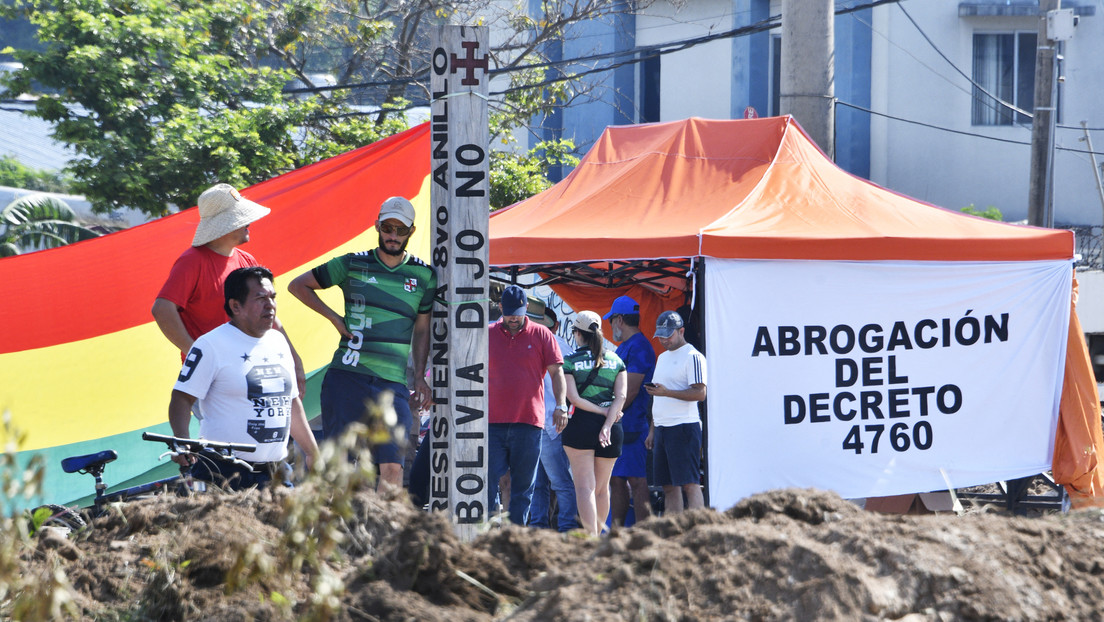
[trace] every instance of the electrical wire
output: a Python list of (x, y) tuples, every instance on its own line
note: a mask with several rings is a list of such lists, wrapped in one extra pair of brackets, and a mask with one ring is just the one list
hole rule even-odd
[[(900, 10), (933, 50), (957, 73), (965, 79), (976, 89), (1000, 105), (1028, 118), (1033, 119), (1033, 114), (999, 98), (991, 93), (975, 81), (963, 71), (943, 53), (909, 13), (904, 4), (898, 3), (897, 5)], [(1075, 130), (1083, 130), (1078, 126), (1072, 126), (1061, 124), (1056, 124), (1056, 128)], [(1100, 131), (1104, 128), (1086, 128), (1095, 131)]]
[[(878, 35), (890, 45), (896, 48), (901, 52), (907, 55), (920, 65), (928, 69), (931, 73), (945, 81), (949, 85), (954, 88), (969, 96), (974, 97), (974, 93), (970, 90), (958, 84), (949, 77), (943, 74), (938, 70), (893, 40), (886, 34), (875, 29), (871, 23), (864, 20), (856, 15), (853, 19), (867, 27), (871, 33)], [(993, 110), (999, 110), (1000, 108), (991, 102), (985, 101), (981, 101), (982, 104)], [(1020, 122), (1014, 125), (1021, 126)]]
[[(892, 120), (946, 132), (976, 138), (1025, 146), (1030, 146), (1030, 141), (1023, 141), (996, 137), (954, 129), (892, 115), (876, 111), (869, 108), (836, 99), (834, 104)], [(1066, 147), (1055, 146), (1055, 150), (1078, 154), (1095, 155), (1104, 155), (1104, 152), (1070, 148)]]
[(899, 9), (934, 51), (961, 76), (965, 79), (977, 90), (987, 96), (999, 105), (1029, 118), (1033, 118), (1033, 114), (1003, 100), (999, 97), (991, 93), (986, 89), (975, 81), (963, 71), (940, 50), (926, 33), (912, 17), (907, 10), (902, 4), (897, 4)]
[[(673, 53), (714, 41), (739, 37), (771, 30), (781, 25), (781, 15), (774, 15), (755, 23), (717, 33), (617, 51), (511, 67), (494, 68), (486, 72), (492, 77), (500, 75), (538, 69), (556, 69), (584, 63), (626, 57), (630, 58), (610, 66), (588, 70), (584, 75), (615, 69), (623, 66), (642, 62), (648, 57)], [(405, 85), (421, 82), (428, 76), (428, 70), (410, 77), (384, 81), (328, 85), (283, 90), (286, 94), (316, 93), (339, 90)], [(861, 4), (836, 10), (835, 15), (844, 15), (888, 4), (897, 4), (902, 0), (872, 0)], [(556, 79), (551, 82), (559, 82), (565, 79)], [(533, 88), (541, 84), (522, 88)]]

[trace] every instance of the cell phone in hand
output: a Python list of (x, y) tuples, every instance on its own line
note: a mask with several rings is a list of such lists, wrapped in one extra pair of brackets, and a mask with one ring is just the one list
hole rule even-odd
[(654, 383), (650, 382), (648, 383), (644, 383), (643, 386), (649, 388), (655, 388), (657, 385)]

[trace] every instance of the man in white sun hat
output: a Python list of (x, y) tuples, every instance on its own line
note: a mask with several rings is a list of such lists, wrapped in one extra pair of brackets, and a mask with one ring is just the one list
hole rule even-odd
[[(238, 247), (249, 241), (249, 225), (270, 213), (270, 209), (245, 198), (229, 184), (220, 183), (204, 191), (199, 198), (197, 207), (200, 218), (191, 247), (176, 260), (152, 307), (152, 313), (160, 330), (181, 352), (183, 358), (197, 338), (228, 321), (224, 305), (223, 285), (227, 276), (237, 268), (261, 265), (252, 255)], [(301, 391), (305, 390), (305, 376), (301, 360), (292, 348), (297, 382)], [(277, 319), (275, 329), (285, 332)]]

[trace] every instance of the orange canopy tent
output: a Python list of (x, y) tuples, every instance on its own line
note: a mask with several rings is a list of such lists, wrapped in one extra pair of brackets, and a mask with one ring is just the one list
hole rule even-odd
[[(568, 177), (545, 192), (491, 215), (491, 264), (513, 277), (537, 273), (541, 282), (552, 284), (573, 309), (608, 309), (613, 298), (627, 292), (642, 302), (642, 326), (647, 326), (661, 310), (680, 306), (684, 290), (693, 293), (699, 258), (865, 261), (1000, 262), (1073, 259), (1072, 232), (1010, 225), (945, 210), (890, 191), (840, 170), (817, 148), (790, 116), (752, 120), (722, 121), (695, 119), (655, 124), (609, 128)], [(1070, 329), (1060, 415), (1053, 461), (1054, 478), (1067, 487), (1076, 505), (1104, 496), (1104, 486), (1097, 459), (1102, 443), (1098, 398), (1084, 342), (1074, 314)]]

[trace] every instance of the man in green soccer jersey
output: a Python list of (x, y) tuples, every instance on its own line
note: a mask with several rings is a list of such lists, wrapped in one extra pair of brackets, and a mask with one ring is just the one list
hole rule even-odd
[[(431, 395), (425, 376), (429, 345), (430, 314), (438, 280), (434, 269), (405, 250), (414, 229), (414, 208), (406, 198), (392, 197), (383, 202), (375, 225), (379, 236), (378, 248), (340, 256), (294, 278), (288, 290), (306, 305), (330, 321), (341, 335), (341, 341), (324, 378), (321, 393), (321, 414), (325, 438), (336, 438), (351, 422), (363, 420), (366, 400), (375, 400), (385, 391), (393, 393), (399, 429), (409, 430), (413, 412), (430, 403)], [(395, 442), (373, 447), (373, 459), (379, 465), (380, 483), (398, 488), (402, 486), (404, 453)], [(322, 301), (315, 290), (336, 286), (342, 289), (345, 302), (344, 314), (339, 314)], [(413, 396), (406, 386), (406, 367), (412, 350), (414, 367)]]

